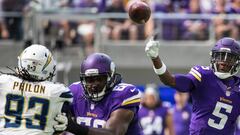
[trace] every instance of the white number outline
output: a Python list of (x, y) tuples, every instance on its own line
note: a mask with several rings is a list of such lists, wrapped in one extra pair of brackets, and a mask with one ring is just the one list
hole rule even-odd
[(103, 128), (105, 126), (106, 122), (105, 120), (98, 119), (94, 119), (90, 117), (77, 117), (77, 122), (79, 125), (83, 124), (83, 125), (91, 127), (91, 124), (92, 122), (93, 124), (92, 123), (93, 126), (92, 127), (95, 128)]
[(143, 129), (144, 134), (153, 134), (154, 132), (154, 130), (157, 134), (161, 134), (163, 131), (163, 121), (162, 117), (158, 116), (153, 117), (155, 118), (149, 116), (141, 118), (140, 122)]
[(221, 102), (217, 102), (213, 112), (212, 114), (217, 117), (220, 118), (220, 122), (218, 123), (216, 123), (214, 119), (209, 118), (208, 121), (208, 125), (211, 127), (215, 128), (219, 130), (222, 130), (224, 127), (228, 119), (228, 115), (222, 113), (220, 112), (223, 108), (225, 111), (225, 112), (230, 114), (232, 110), (233, 106), (232, 108), (232, 105), (226, 104)]
[(204, 70), (209, 70), (211, 69), (207, 66), (202, 66), (200, 67)]
[(122, 91), (128, 86), (130, 85), (123, 83), (118, 85), (112, 90), (115, 91)]

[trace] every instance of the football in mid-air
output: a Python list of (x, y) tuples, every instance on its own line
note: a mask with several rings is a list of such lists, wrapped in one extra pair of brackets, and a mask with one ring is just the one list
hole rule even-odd
[(142, 0), (137, 0), (131, 3), (130, 4), (128, 9), (128, 13), (131, 20), (136, 23), (141, 24), (142, 24), (146, 23), (149, 19), (151, 15), (151, 10), (148, 4)]

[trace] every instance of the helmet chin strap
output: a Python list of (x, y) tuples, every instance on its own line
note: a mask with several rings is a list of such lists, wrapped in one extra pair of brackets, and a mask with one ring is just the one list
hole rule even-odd
[(225, 79), (230, 77), (233, 76), (229, 73), (215, 72), (214, 73), (217, 77), (221, 79)]
[(226, 73), (218, 72), (217, 68), (217, 64), (215, 62), (213, 65), (214, 71), (214, 73), (217, 77), (221, 79), (225, 79), (231, 76), (231, 74), (230, 73)]
[[(237, 74), (237, 72), (236, 72), (232, 74), (229, 72), (227, 73), (218, 72), (216, 64), (214, 62), (213, 66), (214, 64), (214, 73), (217, 77), (221, 79), (225, 79)], [(230, 72), (231, 70), (232, 70), (231, 68)]]

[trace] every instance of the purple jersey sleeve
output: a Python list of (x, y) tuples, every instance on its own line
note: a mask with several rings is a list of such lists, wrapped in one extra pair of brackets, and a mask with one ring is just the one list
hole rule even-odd
[(210, 67), (202, 66), (194, 66), (189, 72), (189, 73), (185, 75), (181, 74), (176, 74), (175, 77), (176, 82), (176, 86), (175, 88), (180, 91), (183, 92), (188, 92), (192, 90), (200, 84), (202, 79), (203, 74), (206, 74), (204, 73), (210, 71), (209, 68)]
[(80, 82), (76, 82), (72, 83), (69, 87), (69, 88), (71, 91), (73, 95), (73, 101), (70, 105), (71, 112), (74, 114), (73, 111), (74, 113), (74, 105), (76, 105), (80, 96), (81, 98), (83, 96), (82, 92), (83, 93), (82, 89), (82, 85), (80, 85)]
[(71, 91), (73, 95), (73, 99), (75, 100), (79, 98), (77, 97), (82, 97), (83, 95), (83, 91), (84, 93), (82, 86), (80, 82), (76, 82), (72, 83), (69, 87), (69, 88)]
[(129, 126), (127, 133), (124, 135), (138, 135), (142, 134), (141, 131), (142, 131), (140, 126), (139, 124), (137, 112), (138, 112), (140, 103), (141, 95), (140, 91), (133, 85), (125, 83), (121, 83), (116, 86), (115, 87), (112, 92), (111, 99), (115, 99), (112, 101), (111, 113), (112, 112), (118, 109), (122, 108), (130, 110), (132, 110), (134, 113), (135, 114), (133, 119)]
[(137, 111), (139, 107), (140, 103), (141, 94), (139, 90), (133, 85), (124, 83), (119, 83), (113, 90), (113, 94), (112, 98), (117, 99), (118, 99), (118, 104), (116, 104), (113, 108), (113, 110), (115, 110), (119, 108), (131, 109), (132, 110)]

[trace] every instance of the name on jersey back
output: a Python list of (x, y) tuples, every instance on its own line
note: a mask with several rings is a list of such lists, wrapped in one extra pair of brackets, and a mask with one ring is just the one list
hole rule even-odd
[(17, 90), (21, 91), (30, 92), (41, 94), (45, 94), (45, 86), (41, 85), (37, 85), (39, 84), (35, 85), (30, 83), (24, 82), (19, 82), (15, 81), (13, 84), (13, 90)]

